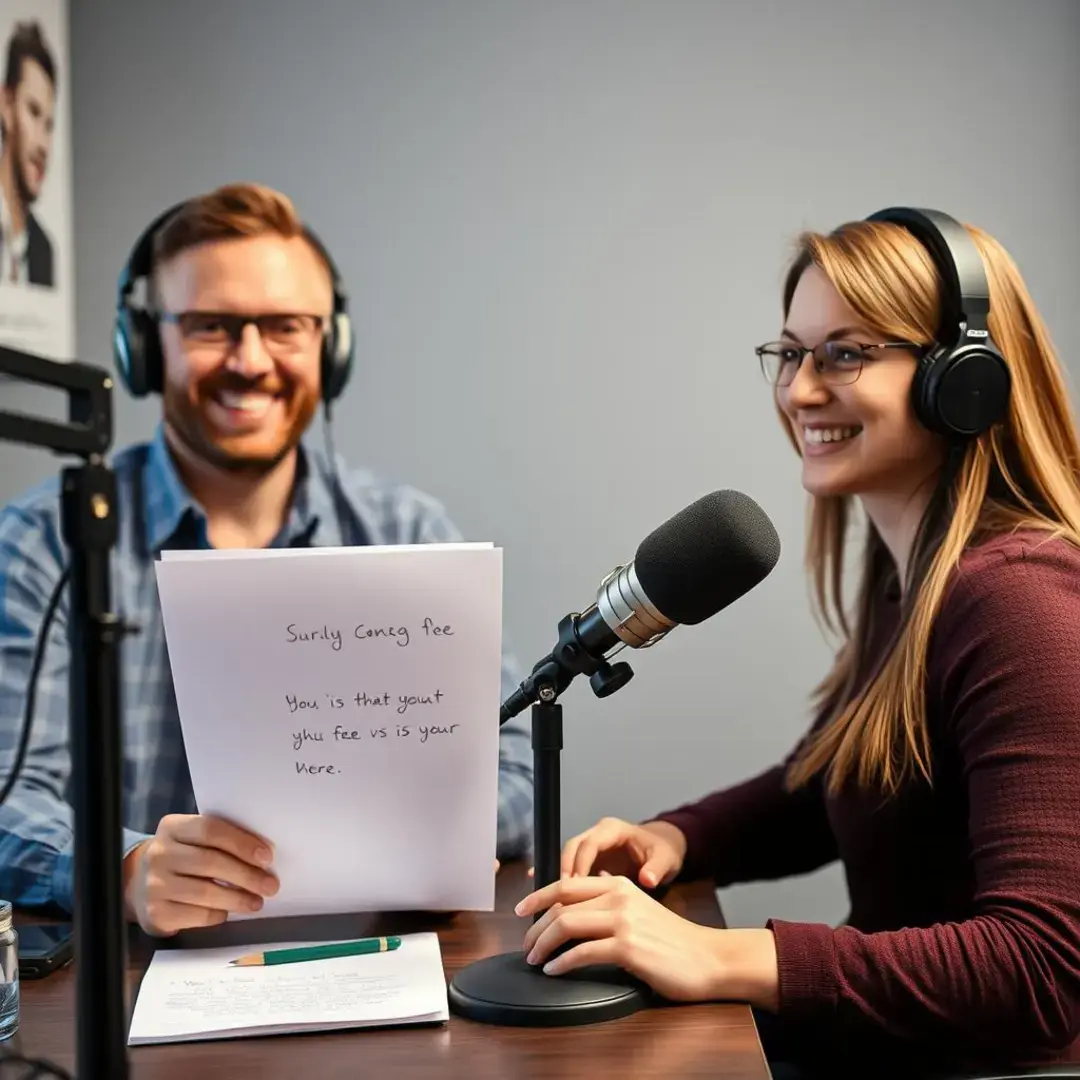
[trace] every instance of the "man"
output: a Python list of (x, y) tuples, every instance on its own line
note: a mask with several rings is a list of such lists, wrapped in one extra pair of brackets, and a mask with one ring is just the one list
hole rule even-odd
[[(332, 471), (328, 459), (301, 441), (322, 400), (323, 337), (335, 327), (332, 266), (308, 236), (287, 197), (257, 185), (232, 185), (192, 200), (155, 233), (151, 273), (152, 317), (144, 313), (157, 355), (164, 418), (151, 442), (127, 447), (114, 455), (120, 535), (113, 562), (114, 610), (141, 630), (123, 644), (124, 770), (124, 892), (128, 916), (156, 935), (221, 922), (232, 912), (255, 911), (277, 890), (272, 851), (247, 832), (222, 820), (196, 815), (156, 593), (154, 562), (164, 548), (298, 546), (455, 541), (461, 537), (438, 503), (415, 489), (386, 482), (365, 471)], [(68, 730), (66, 604), (60, 603), (38, 684), (32, 743), (17, 785), (0, 812), (0, 895), (17, 904), (72, 903), (73, 840), (70, 806), (64, 801), (70, 770)], [(0, 772), (10, 773), (23, 716), (36, 634), (67, 555), (59, 532), (57, 482), (43, 484), (0, 512)], [(501, 727), (497, 855), (507, 857), (527, 852), (532, 814), (531, 746), (524, 728), (510, 723)], [(503, 697), (517, 684), (510, 660), (503, 656)]]
[(56, 66), (38, 23), (19, 23), (9, 40), (4, 87), (0, 96), (0, 132), (3, 142), (0, 167), (0, 284), (27, 283), (51, 287), (54, 283), (53, 249), (50, 240), (30, 209), (41, 193), (51, 150), (54, 129), (57, 82)]

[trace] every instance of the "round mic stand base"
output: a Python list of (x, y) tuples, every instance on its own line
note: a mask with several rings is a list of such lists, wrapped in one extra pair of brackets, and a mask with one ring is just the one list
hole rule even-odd
[[(523, 951), (493, 956), (470, 964), (454, 976), (448, 988), (448, 1003), (455, 1013), (471, 1020), (502, 1025), (540, 1027), (590, 1024), (624, 1017), (650, 1004), (650, 989), (616, 965), (596, 965), (561, 975), (545, 975), (541, 965), (527, 965)], [(535, 889), (539, 889), (560, 877), (561, 831), (560, 753), (562, 748), (562, 707), (555, 700), (557, 687), (547, 683), (540, 688), (540, 701), (532, 705), (531, 719), (535, 793), (534, 816)], [(601, 676), (611, 675), (615, 689), (627, 679), (603, 665)], [(557, 949), (556, 954), (572, 949), (574, 942), (568, 942)]]
[(585, 968), (560, 976), (544, 975), (541, 966), (528, 965), (522, 952), (498, 955), (473, 963), (456, 975), (449, 986), (449, 1003), (455, 1013), (471, 1020), (509, 1026), (548, 1027), (590, 1024), (624, 1017), (648, 1005), (648, 989), (621, 969), (605, 965)]

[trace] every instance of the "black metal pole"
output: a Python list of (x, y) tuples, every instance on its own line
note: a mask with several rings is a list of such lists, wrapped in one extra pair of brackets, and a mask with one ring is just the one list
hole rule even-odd
[(561, 791), (560, 756), (563, 746), (563, 727), (562, 706), (554, 700), (554, 690), (544, 686), (540, 693), (541, 700), (531, 707), (531, 728), (534, 770), (534, 888), (539, 889), (557, 880), (560, 875), (561, 847)]
[(110, 609), (110, 552), (117, 534), (115, 478), (99, 457), (91, 457), (87, 464), (62, 471), (62, 530), (71, 555), (69, 630), (71, 649), (70, 688), (75, 854), (75, 905), (77, 1033), (76, 1075), (81, 1080), (127, 1080), (125, 976), (126, 956), (121, 873), (122, 824), (120, 778), (122, 755), (118, 650), (123, 627)]

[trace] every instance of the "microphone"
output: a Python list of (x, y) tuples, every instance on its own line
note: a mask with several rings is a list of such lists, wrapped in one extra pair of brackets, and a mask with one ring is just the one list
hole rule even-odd
[[(535, 786), (533, 822), (534, 887), (538, 889), (559, 880), (561, 839), (560, 755), (563, 744), (563, 715), (557, 698), (577, 674), (588, 673), (593, 691), (602, 698), (620, 688), (633, 676), (629, 664), (609, 664), (609, 655), (626, 647), (643, 648), (655, 644), (677, 625), (701, 623), (749, 591), (770, 573), (780, 556), (780, 542), (772, 523), (755, 501), (738, 491), (722, 490), (704, 496), (665, 522), (642, 541), (631, 564), (618, 567), (602, 581), (595, 602), (585, 612), (566, 615), (560, 622), (558, 643), (500, 708), (500, 724), (533, 705), (531, 728)], [(520, 952), (511, 952), (476, 961), (456, 973), (448, 986), (448, 1003), (454, 1012), (480, 1022), (533, 1026), (593, 1023), (628, 1015), (649, 1002), (642, 982), (613, 965), (590, 965), (576, 978), (545, 977), (526, 963)], [(566, 941), (558, 951), (574, 946)]]
[(500, 725), (539, 700), (553, 701), (577, 674), (587, 673), (595, 695), (605, 697), (626, 685), (633, 673), (626, 663), (610, 665), (609, 655), (625, 647), (650, 648), (677, 626), (700, 624), (751, 590), (772, 571), (780, 555), (780, 540), (771, 521), (754, 499), (736, 490), (718, 490), (702, 497), (659, 526), (641, 542), (631, 563), (617, 567), (601, 582), (595, 602), (582, 613), (570, 613), (559, 623), (559, 642), (500, 707)]

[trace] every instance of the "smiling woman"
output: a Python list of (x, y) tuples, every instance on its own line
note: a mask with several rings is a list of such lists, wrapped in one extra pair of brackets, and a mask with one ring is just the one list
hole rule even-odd
[[(841, 634), (834, 665), (818, 689), (814, 723), (785, 760), (760, 775), (636, 825), (609, 817), (565, 844), (561, 880), (525, 898), (518, 913), (542, 916), (526, 933), (527, 960), (558, 976), (590, 963), (617, 962), (673, 1000), (747, 1000), (772, 1021), (759, 1028), (776, 1075), (912, 1077), (1080, 1060), (1080, 694), (1080, 440), (1057, 358), (1016, 266), (992, 237), (936, 212), (895, 209), (823, 234), (803, 235), (784, 288), (782, 330), (757, 353), (813, 503), (807, 559), (823, 621)], [(841, 928), (771, 919), (760, 929), (718, 930), (688, 924), (641, 891), (675, 879), (709, 877), (721, 885), (803, 874), (838, 859), (844, 864), (852, 911)], [(857, 507), (867, 523), (860, 592), (850, 611), (841, 598), (847, 530)]]
[[(814, 496), (825, 497), (859, 496), (868, 510), (872, 505), (880, 532), (883, 528), (897, 551), (905, 548), (899, 531), (917, 526), (945, 456), (945, 440), (919, 423), (911, 403), (911, 389), (922, 348), (908, 341), (892, 342), (888, 329), (873, 328), (858, 316), (819, 266), (811, 264), (800, 273), (789, 302), (775, 386), (778, 405), (803, 459), (803, 486)], [(814, 357), (812, 366), (801, 363), (806, 351)], [(814, 350), (802, 347), (802, 341), (816, 342)]]

